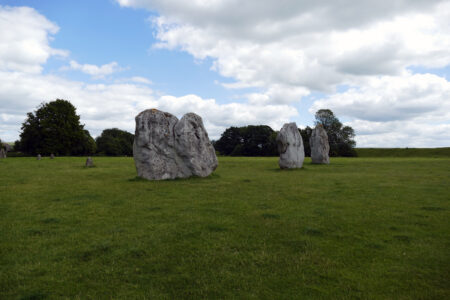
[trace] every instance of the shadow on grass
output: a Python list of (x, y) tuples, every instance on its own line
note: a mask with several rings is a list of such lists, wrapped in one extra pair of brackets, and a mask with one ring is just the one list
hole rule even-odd
[(40, 292), (31, 292), (26, 295), (21, 297), (20, 300), (38, 300), (45, 299), (49, 296), (48, 295)]
[(307, 171), (307, 167), (306, 169), (304, 166), (301, 168), (284, 169), (278, 168), (271, 168), (267, 170), (275, 173), (288, 172), (303, 172)]
[(222, 226), (218, 225), (208, 225), (207, 228), (210, 232), (223, 232), (228, 231), (228, 229)]
[(280, 216), (276, 214), (267, 213), (263, 213), (261, 216), (265, 219), (280, 219)]
[(105, 243), (100, 243), (92, 246), (91, 249), (79, 252), (75, 255), (78, 260), (83, 262), (87, 262), (91, 260), (96, 258), (100, 258), (111, 251), (113, 247), (107, 242), (103, 242)]
[(322, 231), (319, 230), (314, 228), (305, 228), (304, 232), (306, 235), (313, 236), (321, 236), (323, 235)]
[(290, 240), (286, 241), (282, 241), (281, 244), (292, 251), (299, 253), (303, 253), (307, 252), (308, 248), (310, 248), (310, 246), (308, 242), (304, 240)]
[(439, 207), (433, 207), (427, 206), (425, 207), (421, 207), (422, 210), (431, 211), (441, 211), (445, 210), (445, 208)]
[(212, 173), (211, 175), (204, 177), (197, 176), (193, 176), (185, 178), (166, 179), (160, 180), (149, 180), (139, 176), (133, 177), (135, 178), (128, 179), (129, 182), (172, 182), (195, 181), (213, 180), (221, 178), (219, 177), (221, 176), (215, 173)]

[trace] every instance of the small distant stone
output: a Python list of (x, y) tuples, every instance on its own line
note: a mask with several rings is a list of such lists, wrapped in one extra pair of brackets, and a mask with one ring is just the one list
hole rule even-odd
[(313, 130), (310, 138), (311, 154), (312, 163), (317, 164), (329, 164), (329, 150), (330, 150), (327, 133), (321, 124), (318, 124)]
[(304, 150), (302, 138), (300, 134), (297, 126), (295, 122), (290, 123), (286, 123), (282, 128), (278, 134), (276, 140), (279, 153), (280, 154), (279, 165), (281, 169), (301, 168), (302, 167), (305, 155)]
[(53, 153), (50, 155), (50, 159), (54, 159), (54, 157), (55, 157)]
[(37, 160), (41, 160), (42, 157), (39, 153), (37, 156)]
[(0, 140), (0, 148), (3, 148), (4, 149), (6, 153), (12, 151), (13, 149), (13, 147), (7, 143), (2, 143)]
[(88, 157), (85, 164), (86, 167), (94, 167), (94, 165), (93, 161), (91, 157)]
[(4, 149), (2, 147), (0, 150), (0, 159), (2, 159), (6, 158), (6, 153)]

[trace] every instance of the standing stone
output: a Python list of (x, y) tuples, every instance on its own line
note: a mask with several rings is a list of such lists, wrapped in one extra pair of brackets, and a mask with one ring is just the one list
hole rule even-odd
[(141, 112), (136, 118), (136, 128), (133, 149), (133, 154), (138, 176), (151, 180), (156, 180), (180, 178), (184, 178), (192, 176), (208, 176), (215, 170), (218, 164), (216, 155), (203, 124), (201, 117), (193, 113), (187, 113), (179, 122), (176, 117), (169, 113), (160, 111), (156, 109), (151, 109)]
[(180, 170), (179, 166), (181, 159), (177, 157), (175, 149), (175, 142), (173, 129), (178, 120), (175, 116), (155, 109), (142, 111), (136, 118), (136, 122), (135, 137), (133, 147), (133, 154), (138, 176), (151, 180), (166, 179), (181, 177), (187, 177), (188, 172), (187, 168)]
[(5, 152), (5, 153), (9, 152), (13, 150), (13, 147), (10, 145), (6, 143), (2, 143), (0, 140), (0, 148), (4, 148)]
[(176, 143), (176, 149), (178, 154), (181, 158), (186, 166), (194, 176), (205, 177), (211, 174), (217, 167), (218, 163), (214, 148), (204, 127), (201, 117), (193, 113), (186, 113), (174, 127), (174, 131)]
[(284, 169), (291, 168), (300, 168), (302, 167), (305, 155), (304, 150), (302, 138), (295, 122), (291, 123), (284, 124), (284, 125), (278, 134), (276, 139), (277, 143), (278, 151), (280, 154), (279, 164), (280, 168)]
[(6, 153), (4, 149), (2, 147), (0, 150), (0, 159), (2, 159), (6, 158)]
[(55, 157), (53, 153), (50, 155), (50, 159), (54, 159), (54, 157)]
[(41, 158), (42, 158), (40, 154), (37, 155), (37, 160), (41, 160)]
[(85, 164), (85, 167), (94, 167), (93, 161), (91, 157), (88, 157)]
[(318, 124), (313, 130), (310, 138), (311, 154), (312, 163), (319, 164), (329, 164), (329, 150), (330, 150), (327, 133), (321, 124)]

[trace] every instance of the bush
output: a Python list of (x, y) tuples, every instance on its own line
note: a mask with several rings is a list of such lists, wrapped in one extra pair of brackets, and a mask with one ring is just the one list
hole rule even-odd
[(134, 135), (126, 131), (121, 130), (116, 128), (110, 129), (105, 129), (102, 133), (96, 140), (97, 150), (98, 154), (102, 155), (113, 156), (124, 156), (122, 155), (133, 156), (133, 149)]

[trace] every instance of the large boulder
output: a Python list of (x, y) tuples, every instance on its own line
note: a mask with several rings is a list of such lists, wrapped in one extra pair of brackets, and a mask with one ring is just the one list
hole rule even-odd
[(163, 112), (156, 109), (150, 109), (142, 112), (136, 117), (136, 128), (133, 149), (133, 153), (138, 176), (151, 180), (156, 180), (180, 178), (186, 178), (192, 176), (197, 176), (204, 177), (210, 175), (216, 168), (218, 164), (216, 155), (203, 124), (201, 117), (193, 113), (189, 113), (183, 116), (180, 122), (176, 117), (169, 113)]
[(304, 150), (302, 138), (295, 122), (291, 123), (288, 123), (283, 126), (278, 134), (276, 139), (277, 143), (278, 151), (280, 155), (279, 164), (280, 168), (285, 169), (298, 168), (302, 167), (305, 155)]
[(313, 130), (310, 139), (311, 155), (312, 163), (319, 164), (329, 164), (329, 152), (330, 148), (327, 134), (325, 130), (321, 124), (318, 124)]

